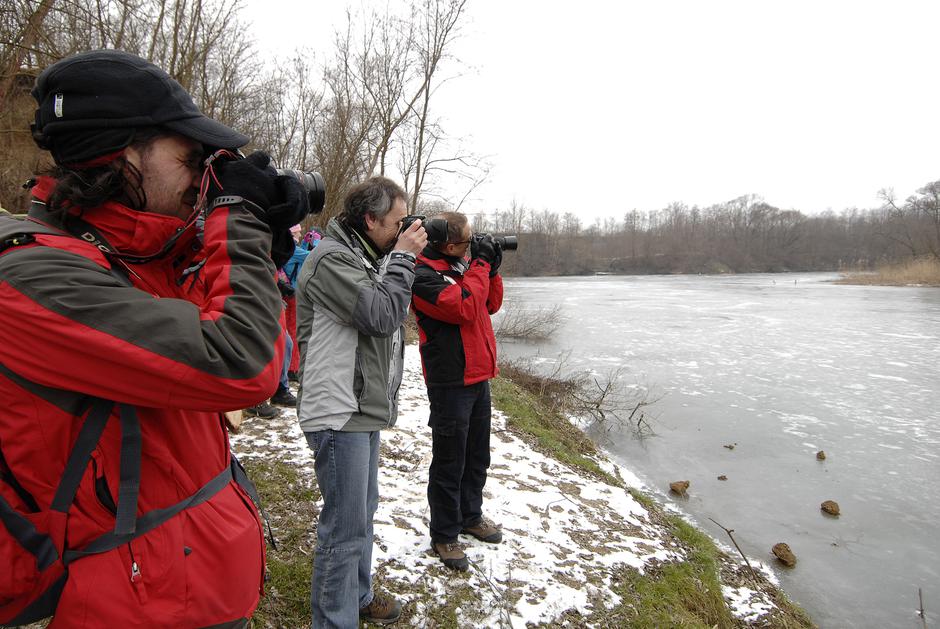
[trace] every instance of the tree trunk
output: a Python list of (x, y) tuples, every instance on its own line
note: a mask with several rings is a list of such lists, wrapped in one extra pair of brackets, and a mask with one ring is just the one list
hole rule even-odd
[(0, 109), (7, 110), (10, 100), (10, 93), (17, 75), (26, 56), (37, 40), (42, 24), (53, 5), (53, 0), (41, 0), (40, 4), (27, 20), (9, 47), (8, 52), (2, 60), (4, 73), (0, 85)]

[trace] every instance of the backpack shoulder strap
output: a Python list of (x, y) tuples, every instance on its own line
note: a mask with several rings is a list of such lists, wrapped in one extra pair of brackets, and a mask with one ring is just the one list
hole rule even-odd
[(30, 220), (0, 214), (0, 253), (10, 248), (35, 242), (35, 234), (60, 235), (64, 233), (52, 227), (40, 224)]
[[(17, 218), (12, 216), (0, 215), (0, 256), (9, 249), (35, 242), (37, 234), (63, 236), (78, 238), (73, 234), (36, 220), (36, 217), (48, 216), (48, 211), (43, 208), (41, 203), (34, 202), (28, 218)], [(124, 285), (129, 287), (133, 285), (130, 279), (129, 274), (124, 264), (109, 257), (106, 250), (102, 250), (110, 263), (109, 272)], [(88, 242), (91, 247), (95, 244)]]

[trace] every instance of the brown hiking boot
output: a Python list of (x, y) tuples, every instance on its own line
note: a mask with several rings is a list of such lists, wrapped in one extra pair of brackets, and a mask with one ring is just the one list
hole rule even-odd
[(502, 542), (502, 534), (501, 530), (497, 525), (483, 517), (477, 524), (462, 529), (462, 533), (471, 535), (481, 541), (494, 544)]
[(359, 616), (361, 620), (377, 624), (391, 624), (397, 621), (401, 615), (402, 609), (401, 604), (393, 597), (380, 594), (375, 594), (370, 604), (364, 607), (359, 610)]
[(467, 571), (469, 567), (469, 562), (460, 545), (456, 543), (438, 543), (432, 542), (432, 548), (446, 567), (459, 571)]

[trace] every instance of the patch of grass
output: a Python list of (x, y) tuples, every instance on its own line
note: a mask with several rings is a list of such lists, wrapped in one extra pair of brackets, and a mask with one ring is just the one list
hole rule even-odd
[(623, 599), (616, 608), (604, 612), (607, 621), (613, 625), (641, 629), (657, 629), (661, 627), (705, 628), (716, 627), (725, 629), (739, 626), (740, 622), (733, 617), (722, 595), (719, 579), (719, 551), (708, 537), (678, 517), (666, 516), (676, 542), (685, 549), (687, 556), (685, 561), (648, 567), (644, 574), (631, 567), (624, 567), (619, 576), (617, 592)]
[(610, 612), (612, 618), (618, 618), (614, 625), (642, 629), (663, 627), (720, 628), (745, 626), (744, 622), (733, 617), (722, 595), (721, 581), (733, 587), (742, 585), (765, 592), (777, 607), (761, 619), (760, 625), (777, 629), (811, 629), (816, 626), (805, 612), (786, 597), (785, 593), (759, 573), (755, 584), (754, 576), (716, 546), (711, 538), (678, 516), (667, 512), (660, 505), (638, 490), (630, 488), (630, 493), (648, 510), (650, 518), (671, 532), (670, 542), (683, 549), (687, 559), (683, 562), (660, 564), (642, 574), (631, 568), (624, 568), (618, 593), (622, 598), (621, 604)]
[(546, 406), (535, 394), (524, 389), (504, 373), (491, 382), (493, 405), (507, 415), (509, 427), (532, 437), (538, 450), (562, 462), (586, 472), (616, 486), (622, 486), (622, 482), (600, 468), (596, 461), (585, 455), (596, 454), (596, 447), (587, 436), (556, 411)]
[(902, 286), (917, 285), (940, 286), (940, 261), (932, 257), (923, 257), (896, 264), (883, 266), (871, 273), (851, 273), (835, 282), (841, 284), (882, 285)]
[(257, 488), (278, 546), (276, 551), (268, 545), (267, 561), (268, 577), (265, 587), (266, 592), (251, 622), (252, 628), (281, 628), (309, 626), (311, 616), (310, 587), (312, 559), (308, 553), (314, 548), (315, 524), (317, 515), (314, 505), (319, 496), (317, 490), (301, 475), (296, 467), (278, 460), (257, 458), (243, 461), (244, 466)]
[(648, 510), (655, 508), (660, 508), (656, 502), (644, 493), (634, 488), (630, 488), (628, 491), (635, 500), (642, 506)]
[[(409, 600), (403, 607), (402, 615), (396, 625), (408, 626), (416, 623), (420, 626), (441, 629), (457, 629), (470, 623), (481, 626), (489, 612), (490, 606), (482, 599), (481, 592), (467, 584), (460, 575), (452, 577), (449, 581), (446, 594), (441, 594), (428, 585), (428, 580), (422, 579), (414, 584), (405, 582), (387, 581), (377, 573), (375, 581), (376, 587), (392, 592), (399, 596), (407, 596)], [(479, 617), (475, 624), (473, 610), (479, 610)], [(458, 608), (461, 614), (458, 618)]]
[(409, 345), (417, 345), (419, 338), (419, 332), (415, 314), (413, 309), (410, 309), (403, 323), (405, 330), (405, 343)]
[(729, 629), (743, 625), (731, 613), (722, 595), (719, 580), (720, 552), (708, 537), (678, 517), (665, 515), (675, 542), (684, 549), (687, 557), (685, 561), (665, 563), (648, 567), (642, 574), (634, 568), (625, 565), (615, 577), (615, 590), (622, 600), (612, 609), (599, 609), (586, 617), (577, 617), (570, 613), (558, 621), (569, 621), (574, 626), (628, 627), (637, 629), (684, 628), (712, 628)]

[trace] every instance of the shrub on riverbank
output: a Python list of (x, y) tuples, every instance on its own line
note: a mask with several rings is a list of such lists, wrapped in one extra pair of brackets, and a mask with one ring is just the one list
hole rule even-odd
[(940, 261), (932, 257), (921, 257), (901, 263), (883, 266), (871, 273), (852, 273), (845, 276), (836, 282), (840, 284), (879, 285), (900, 286), (920, 285), (933, 286), (940, 286)]
[(536, 449), (558, 460), (596, 476), (611, 484), (622, 486), (620, 481), (601, 469), (591, 456), (597, 453), (596, 446), (588, 437), (558, 412), (557, 407), (546, 402), (554, 396), (565, 391), (566, 381), (559, 380), (551, 394), (544, 392), (540, 398), (535, 382), (544, 380), (534, 378), (531, 374), (509, 365), (503, 365), (501, 377), (491, 381), (493, 406), (504, 412), (508, 418), (508, 424), (531, 438)]

